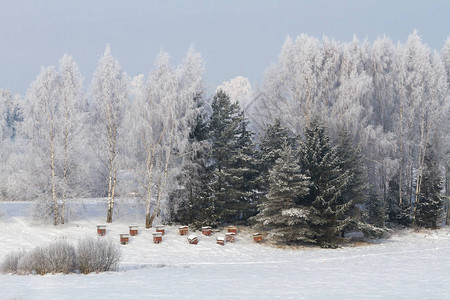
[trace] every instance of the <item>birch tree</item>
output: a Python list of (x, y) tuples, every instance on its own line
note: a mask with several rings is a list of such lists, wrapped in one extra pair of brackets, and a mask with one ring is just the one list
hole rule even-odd
[(126, 74), (120, 67), (119, 62), (112, 56), (109, 44), (105, 50), (104, 54), (100, 59), (97, 69), (94, 74), (91, 90), (92, 96), (92, 117), (95, 121), (94, 138), (97, 143), (96, 150), (99, 157), (103, 163), (106, 170), (107, 184), (107, 212), (106, 223), (112, 223), (116, 192), (116, 186), (119, 157), (121, 149), (122, 131), (122, 125), (125, 107), (129, 99), (128, 84), (128, 79)]
[(156, 70), (150, 73), (147, 84), (142, 77), (136, 78), (134, 85), (134, 102), (126, 120), (131, 125), (134, 142), (130, 143), (134, 148), (134, 161), (138, 186), (138, 194), (144, 200), (146, 217), (145, 226), (150, 229), (157, 217), (162, 217), (162, 212), (166, 218), (171, 210), (169, 206), (174, 204), (170, 204), (167, 197), (171, 185), (174, 181), (176, 172), (183, 170), (183, 165), (188, 163), (197, 150), (198, 145), (189, 144), (189, 136), (196, 125), (200, 110), (196, 101), (203, 93), (202, 75), (204, 71), (204, 63), (200, 54), (191, 47), (181, 65), (176, 70), (171, 66), (168, 53), (161, 52), (156, 59)]
[(86, 175), (80, 166), (86, 163), (81, 161), (82, 153), (79, 148), (83, 146), (83, 141), (80, 135), (84, 121), (85, 102), (82, 93), (82, 79), (77, 65), (69, 55), (65, 54), (60, 60), (60, 68), (59, 72), (60, 76), (61, 92), (60, 96), (62, 101), (59, 107), (58, 112), (60, 138), (61, 140), (59, 144), (62, 158), (61, 167), (61, 202), (61, 223), (65, 224), (66, 207), (67, 199), (75, 196), (80, 190), (80, 177)]
[(44, 214), (45, 217), (51, 217), (55, 226), (59, 224), (60, 220), (60, 213), (58, 205), (57, 188), (60, 182), (57, 176), (57, 157), (55, 151), (57, 145), (58, 123), (58, 109), (61, 104), (60, 79), (56, 70), (54, 67), (47, 67), (42, 69), (36, 80), (32, 84), (27, 94), (27, 98), (25, 130), (30, 141), (33, 161), (32, 172), (30, 180), (35, 188), (35, 192), (40, 200), (37, 210)]

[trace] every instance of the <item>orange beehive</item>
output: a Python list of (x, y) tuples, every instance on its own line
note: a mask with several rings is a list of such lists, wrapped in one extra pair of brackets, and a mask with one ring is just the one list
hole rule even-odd
[(229, 232), (225, 234), (226, 240), (226, 242), (229, 242), (234, 243), (235, 241), (235, 236), (236, 234), (232, 232)]
[(133, 225), (129, 226), (129, 233), (131, 236), (135, 236), (138, 235), (138, 226), (136, 225)]
[(203, 226), (202, 229), (202, 234), (206, 236), (211, 236), (212, 232), (212, 230), (211, 226)]
[(262, 234), (260, 233), (254, 233), (253, 236), (254, 243), (255, 242), (259, 243), (263, 241)]
[(157, 233), (153, 233), (153, 240), (155, 244), (158, 244), (162, 242), (162, 233), (160, 232), (155, 232)]
[(216, 241), (218, 242), (216, 243), (223, 246), (225, 243), (225, 237), (221, 236), (220, 236), (218, 237), (217, 237)]
[(198, 244), (198, 240), (197, 236), (194, 235), (190, 235), (187, 237), (189, 244), (193, 244), (197, 245)]
[(129, 243), (129, 234), (120, 234), (120, 243), (123, 245), (125, 245)]
[(106, 234), (106, 225), (97, 225), (97, 231), (98, 235), (103, 236), (107, 235)]
[(231, 233), (237, 234), (237, 227), (235, 226), (228, 226), (228, 232)]
[(160, 232), (163, 236), (165, 233), (165, 226), (163, 225), (160, 225), (156, 226), (156, 232)]
[(179, 230), (180, 235), (187, 235), (189, 231), (189, 227), (187, 226), (181, 226), (180, 225)]

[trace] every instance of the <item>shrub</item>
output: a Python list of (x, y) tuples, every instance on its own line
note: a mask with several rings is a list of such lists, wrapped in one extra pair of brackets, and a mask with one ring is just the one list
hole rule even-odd
[(79, 269), (81, 273), (86, 274), (93, 272), (116, 271), (122, 254), (120, 246), (109, 239), (100, 239), (86, 238), (79, 241), (77, 251)]
[(17, 274), (36, 274), (43, 275), (49, 273), (63, 273), (67, 274), (76, 271), (76, 257), (75, 248), (70, 244), (64, 241), (58, 241), (44, 247), (38, 247), (27, 253), (18, 261)]
[(11, 273), (16, 274), (17, 272), (17, 268), (19, 259), (24, 255), (24, 251), (15, 251), (8, 254), (7, 255), (0, 266), (0, 272), (3, 273)]
[(30, 274), (35, 274), (42, 275), (50, 273), (62, 273), (66, 274), (79, 271), (84, 274), (95, 272), (113, 271), (117, 270), (121, 255), (121, 249), (119, 245), (108, 239), (100, 239), (86, 238), (79, 241), (77, 248), (65, 241), (58, 241), (46, 246), (36, 248), (28, 252), (12, 252), (8, 254), (0, 266), (1, 273), (10, 273), (23, 275)]

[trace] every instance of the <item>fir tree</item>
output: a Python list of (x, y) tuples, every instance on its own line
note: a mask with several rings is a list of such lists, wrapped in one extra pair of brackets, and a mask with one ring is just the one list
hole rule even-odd
[(247, 219), (256, 214), (256, 206), (258, 198), (257, 185), (256, 180), (258, 176), (257, 164), (255, 154), (254, 145), (251, 139), (252, 134), (247, 128), (248, 122), (245, 118), (242, 111), (239, 115), (240, 120), (238, 126), (235, 146), (226, 168), (224, 170), (224, 181), (228, 187), (224, 194), (227, 199), (227, 202), (222, 213), (224, 221), (228, 223), (233, 222), (246, 223)]
[(402, 200), (400, 203), (399, 190), (399, 175), (394, 175), (389, 181), (388, 185), (387, 206), (387, 214), (388, 220), (387, 220), (390, 224), (394, 224), (404, 226), (409, 226), (411, 222), (410, 219), (410, 212), (411, 208), (410, 204), (406, 200), (407, 198), (405, 193), (405, 189), (402, 189)]
[(307, 222), (308, 220), (308, 207), (303, 206), (296, 203), (298, 198), (307, 194), (309, 190), (310, 183), (307, 177), (301, 173), (300, 169), (290, 145), (285, 142), (282, 146), (280, 156), (273, 167), (269, 172), (270, 190), (266, 200), (260, 206), (261, 211), (257, 215), (254, 220), (269, 230), (269, 237), (273, 238), (278, 242), (289, 244), (293, 242), (313, 242), (309, 238)]
[(352, 200), (354, 204), (363, 204), (367, 194), (367, 172), (364, 163), (364, 158), (361, 149), (358, 145), (355, 146), (349, 133), (344, 129), (340, 129), (339, 134), (338, 141), (336, 149), (339, 160), (339, 166), (342, 171), (348, 171), (351, 178), (345, 190), (341, 196), (341, 202), (345, 203)]
[(438, 165), (435, 151), (431, 145), (427, 145), (424, 160), (424, 167), (421, 184), (421, 188), (417, 204), (416, 202), (415, 223), (416, 225), (429, 228), (437, 228), (442, 221), (444, 201), (441, 193), (443, 186), (443, 180)]
[(229, 96), (220, 89), (214, 97), (211, 105), (212, 109), (212, 114), (208, 125), (209, 139), (211, 146), (211, 155), (212, 163), (208, 168), (210, 181), (209, 186), (212, 192), (205, 196), (210, 199), (210, 217), (212, 221), (211, 225), (216, 225), (221, 222), (229, 222), (238, 217), (234, 207), (236, 199), (229, 198), (236, 196), (229, 192), (233, 184), (230, 180), (231, 157), (236, 154), (238, 148), (237, 141), (239, 134), (239, 125), (242, 119), (239, 104), (231, 102)]
[(313, 120), (309, 127), (305, 131), (305, 140), (300, 147), (300, 164), (305, 173), (310, 179), (312, 183), (309, 194), (299, 199), (300, 205), (310, 206), (308, 215), (310, 231), (308, 233), (308, 238), (323, 247), (335, 247), (344, 229), (352, 220), (348, 215), (354, 204), (350, 199), (346, 200), (341, 197), (349, 185), (351, 180), (351, 176), (349, 171), (342, 171), (340, 168), (340, 161), (336, 151), (331, 145), (329, 138), (325, 132), (325, 128), (317, 120)]
[(275, 123), (267, 126), (264, 133), (259, 142), (258, 163), (258, 167), (260, 174), (258, 180), (261, 192), (265, 194), (269, 192), (269, 173), (270, 169), (274, 166), (277, 159), (280, 158), (283, 149), (283, 145), (288, 144), (286, 145), (290, 147), (294, 147), (295, 139), (289, 136), (289, 130), (281, 124), (280, 119), (276, 119)]
[(345, 216), (353, 220), (345, 230), (359, 230), (359, 225), (362, 220), (362, 212), (360, 208), (367, 198), (367, 174), (361, 149), (358, 145), (354, 145), (351, 137), (347, 130), (340, 128), (339, 132), (336, 150), (339, 161), (339, 167), (342, 173), (348, 172), (349, 178), (348, 183), (338, 199), (338, 204), (345, 204), (351, 202), (352, 204), (346, 213)]
[(385, 210), (383, 203), (383, 198), (373, 189), (372, 188), (369, 192), (366, 203), (366, 206), (368, 213), (367, 219), (368, 223), (381, 228), (385, 227), (385, 219), (386, 215)]

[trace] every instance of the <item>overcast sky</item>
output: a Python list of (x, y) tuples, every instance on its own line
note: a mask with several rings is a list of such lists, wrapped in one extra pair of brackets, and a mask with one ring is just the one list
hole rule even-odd
[(281, 46), (287, 35), (294, 36), (303, 33), (318, 37), (325, 35), (340, 41), (349, 41), (355, 33), (361, 39), (368, 38), (371, 42), (378, 36), (385, 34), (395, 41), (403, 41), (416, 28), (424, 41), (433, 49), (440, 50), (450, 33), (450, 0), (364, 0), (342, 1), (336, 0), (286, 1), (243, 0), (229, 1), (201, 0), (171, 1), (130, 0), (124, 1), (102, 0), (44, 0), (14, 1), (0, 0), (0, 88), (10, 88), (12, 92), (24, 94), (43, 66), (57, 65), (60, 57), (65, 53), (71, 54), (80, 67), (85, 87), (89, 85), (99, 57), (109, 42), (113, 54), (131, 77), (143, 73), (147, 76), (160, 49), (170, 53), (173, 64), (178, 64), (192, 42), (207, 62), (207, 73), (205, 79), (211, 90), (221, 83), (239, 75), (248, 77), (253, 86), (260, 86), (265, 69), (276, 60)]

